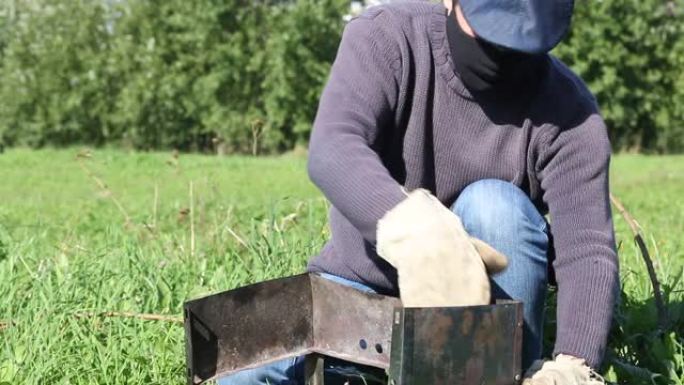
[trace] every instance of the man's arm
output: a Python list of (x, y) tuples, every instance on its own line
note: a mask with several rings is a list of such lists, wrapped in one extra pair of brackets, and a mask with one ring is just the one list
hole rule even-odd
[(598, 367), (604, 354), (618, 287), (618, 264), (610, 206), (608, 178), (610, 154), (611, 150), (604, 122), (597, 112), (593, 112), (576, 127), (562, 131), (549, 140), (538, 164), (538, 173), (544, 193), (543, 198), (550, 210), (552, 232), (556, 254), (554, 266), (558, 283), (558, 318), (555, 354), (566, 354), (586, 359), (589, 366)]
[(382, 11), (377, 11), (371, 16), (363, 16), (353, 20), (347, 25), (327, 84), (322, 94), (310, 141), (308, 165), (309, 176), (327, 198), (361, 233), (366, 240), (375, 242), (377, 221), (389, 210), (405, 198), (399, 183), (393, 179), (372, 146), (381, 129), (392, 129), (398, 100), (401, 65), (399, 50), (396, 42), (391, 40), (375, 18), (383, 18)]

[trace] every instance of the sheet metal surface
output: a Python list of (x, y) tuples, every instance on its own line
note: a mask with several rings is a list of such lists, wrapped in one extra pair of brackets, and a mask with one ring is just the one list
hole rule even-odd
[(314, 274), (304, 274), (297, 276), (268, 281), (190, 301), (185, 304), (186, 352), (188, 384), (199, 384), (240, 370), (259, 366), (285, 358), (312, 353), (317, 353), (379, 368), (389, 368), (389, 361), (392, 315), (395, 307), (400, 306), (400, 301), (396, 298), (362, 292), (328, 280)]
[(186, 349), (188, 385), (196, 385), (241, 370), (260, 366), (285, 358), (308, 354), (333, 357), (382, 369), (390, 369), (390, 379), (396, 385), (510, 385), (518, 382), (520, 373), (522, 333), (522, 303), (508, 301), (488, 306), (449, 308), (402, 308), (399, 299), (359, 291), (312, 274), (305, 274), (255, 284), (187, 302), (185, 306)]
[(394, 314), (390, 376), (390, 384), (399, 385), (414, 385), (418, 384), (433, 385), (441, 384), (462, 385), (512, 385), (520, 382), (521, 372), (522, 321), (522, 302), (505, 301), (495, 305), (483, 306), (439, 308), (397, 308)]

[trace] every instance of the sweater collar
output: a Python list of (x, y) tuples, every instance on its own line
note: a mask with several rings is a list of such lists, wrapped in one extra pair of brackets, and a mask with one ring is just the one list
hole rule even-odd
[(430, 23), (430, 40), (432, 47), (432, 54), (437, 70), (451, 89), (465, 98), (469, 99), (473, 99), (472, 95), (462, 82), (456, 72), (452, 58), (446, 32), (446, 19), (448, 11), (441, 2), (433, 5)]

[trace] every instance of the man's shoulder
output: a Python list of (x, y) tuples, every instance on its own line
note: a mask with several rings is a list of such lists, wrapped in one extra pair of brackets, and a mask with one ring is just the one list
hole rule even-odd
[(437, 5), (436, 3), (424, 0), (402, 0), (398, 1), (393, 1), (369, 7), (358, 17), (371, 18), (375, 18), (383, 13), (391, 15), (396, 18), (407, 20), (410, 20), (427, 16), (433, 13)]
[(580, 108), (593, 110), (597, 110), (596, 100), (594, 96), (580, 76), (559, 59), (555, 56), (549, 55), (551, 64), (546, 92), (552, 94), (555, 98), (546, 100), (554, 100), (567, 103), (569, 101), (573, 102), (568, 107), (573, 106), (576, 108)]
[(384, 4), (372, 6), (368, 8), (362, 13), (353, 19), (360, 19), (373, 20), (381, 25), (386, 29), (396, 31), (404, 29), (408, 26), (419, 24), (426, 25), (431, 15), (436, 11), (437, 3), (421, 0), (402, 0), (400, 1), (392, 1)]
[(591, 116), (599, 114), (599, 109), (595, 98), (583, 80), (558, 58), (549, 55), (550, 61), (550, 66), (543, 89), (537, 100), (535, 111), (535, 118), (542, 124), (550, 124), (563, 130), (575, 127), (585, 121)]

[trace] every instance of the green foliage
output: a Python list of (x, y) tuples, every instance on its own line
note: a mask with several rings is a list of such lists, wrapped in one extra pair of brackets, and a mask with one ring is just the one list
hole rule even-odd
[(556, 49), (555, 53), (581, 75), (595, 94), (609, 127), (613, 146), (620, 149), (654, 151), (684, 151), (684, 47), (684, 1), (642, 0), (579, 1), (573, 18), (573, 27), (567, 40)]
[(307, 139), (318, 96), (337, 48), (347, 3), (342, 0), (301, 0), (290, 3), (277, 3), (230, 0), (144, 0), (113, 2), (74, 0), (17, 1), (16, 17), (10, 27), (0, 75), (4, 79), (0, 87), (0, 138), (8, 143), (35, 146), (86, 143), (98, 145), (112, 142), (143, 149), (164, 148), (207, 149), (217, 142), (229, 150), (245, 152), (260, 149), (267, 151), (285, 150)]
[[(0, 156), (0, 281), (0, 329), (0, 384), (184, 384), (183, 324), (118, 317), (80, 317), (76, 314), (116, 311), (182, 316), (183, 301), (250, 283), (303, 272), (307, 259), (318, 252), (328, 237), (326, 201), (307, 179), (304, 158), (291, 156), (271, 157), (211, 157), (192, 154), (134, 153), (106, 150), (95, 152), (82, 163), (109, 187), (105, 191), (79, 167), (74, 151), (54, 150), (33, 151), (11, 149)], [(644, 228), (669, 307), (671, 327), (663, 336), (655, 332), (657, 323), (650, 282), (628, 227), (616, 213), (615, 222), (621, 262), (622, 301), (617, 310), (605, 369), (611, 380), (620, 384), (649, 384), (652, 376), (657, 384), (684, 384), (684, 283), (681, 279), (684, 260), (684, 200), (679, 199), (684, 183), (684, 157), (615, 156), (610, 187)], [(547, 317), (546, 331), (553, 335), (553, 317)], [(549, 307), (549, 316), (555, 314), (554, 306)], [(118, 201), (126, 215), (117, 208)]]
[(9, 24), (10, 16), (10, 10), (7, 4), (1, 4), (0, 7), (0, 63), (2, 62), (3, 54), (6, 43), (8, 38), (7, 36)]
[[(246, 1), (242, 0), (136, 0), (114, 1), (86, 0), (13, 0), (0, 3), (0, 125), (0, 143), (39, 146), (84, 143), (96, 145), (114, 144), (143, 149), (176, 148), (186, 150), (207, 150), (219, 145), (224, 152), (278, 152), (307, 142), (320, 93), (336, 51), (349, 3), (345, 0)], [(586, 80), (603, 110), (615, 149), (655, 152), (684, 151), (684, 44), (684, 0), (605, 0), (577, 2), (571, 35), (554, 52)]]
[(263, 46), (268, 34), (253, 27), (257, 25), (268, 25), (268, 7), (251, 2), (189, 1), (161, 1), (135, 1), (123, 3), (119, 9), (122, 15), (115, 20), (112, 50), (112, 68), (119, 72), (113, 77), (120, 80), (120, 92), (115, 99), (112, 120), (122, 131), (120, 136), (133, 146), (140, 148), (178, 148), (207, 147), (209, 139), (218, 136), (228, 140), (241, 150), (250, 139), (250, 121), (263, 116), (259, 100), (264, 69), (263, 60)]
[[(197, 155), (181, 155), (178, 159), (163, 153), (131, 154), (127, 152), (103, 151), (82, 159), (83, 164), (110, 187), (105, 191), (81, 169), (73, 151), (43, 150), (39, 152), (10, 150), (0, 157), (0, 262), (0, 370), (0, 384), (185, 384), (183, 323), (151, 321), (123, 317), (87, 316), (83, 314), (117, 311), (162, 314), (181, 319), (183, 301), (251, 282), (302, 272), (308, 257), (319, 250), (326, 235), (326, 202), (306, 180), (305, 158), (208, 157)], [(129, 223), (115, 204), (116, 199), (130, 218)]]
[(39, 2), (16, 1), (16, 17), (9, 21), (8, 40), (3, 55), (0, 91), (0, 137), (10, 143), (26, 144), (40, 146), (48, 143), (60, 145), (81, 141), (99, 144), (107, 139), (105, 118), (108, 108), (108, 79), (100, 75), (105, 64), (107, 39), (103, 7), (95, 2), (47, 0)]
[(330, 64), (335, 56), (342, 28), (342, 13), (344, 9), (339, 6), (346, 3), (335, 0), (321, 0), (317, 1), (301, 2), (297, 6), (284, 9), (276, 13), (274, 19), (274, 29), (283, 33), (272, 34), (266, 46), (268, 71), (265, 75), (264, 84), (264, 106), (268, 121), (266, 129), (270, 132), (279, 132), (283, 137), (283, 142), (288, 147), (308, 141), (312, 122), (318, 105), (318, 100), (329, 71)]

